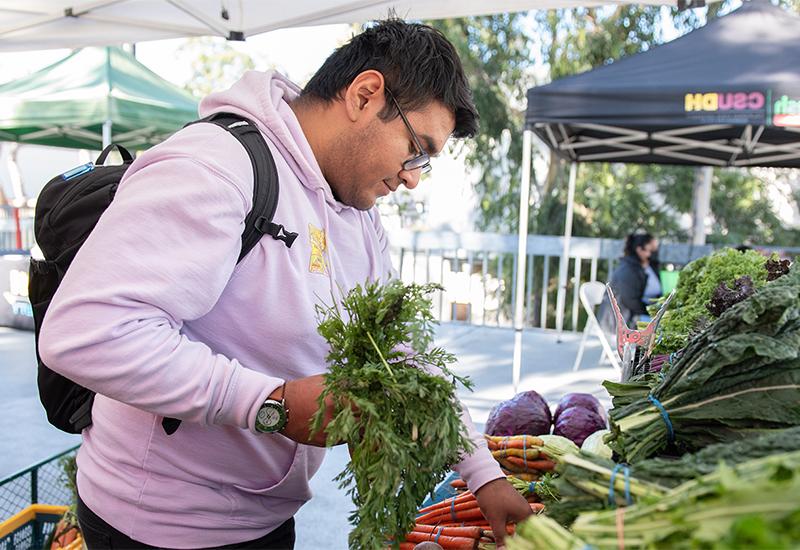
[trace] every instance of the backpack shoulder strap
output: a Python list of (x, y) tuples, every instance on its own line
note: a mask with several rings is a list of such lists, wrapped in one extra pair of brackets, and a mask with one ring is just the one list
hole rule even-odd
[(279, 195), (279, 184), (276, 165), (268, 145), (258, 128), (247, 118), (229, 113), (216, 113), (195, 122), (207, 122), (215, 124), (229, 132), (240, 142), (247, 152), (252, 164), (254, 176), (253, 207), (245, 219), (245, 228), (242, 235), (242, 247), (238, 261), (242, 260), (266, 233), (276, 240), (283, 241), (287, 247), (291, 247), (298, 234), (286, 230), (283, 225), (272, 222), (277, 207)]
[[(290, 248), (299, 234), (285, 230), (284, 226), (271, 221), (276, 211), (279, 195), (279, 184), (276, 165), (266, 142), (257, 127), (247, 118), (229, 113), (216, 113), (207, 117), (191, 122), (187, 125), (203, 122), (216, 124), (233, 135), (244, 147), (251, 161), (254, 175), (253, 207), (245, 219), (245, 228), (242, 234), (242, 247), (237, 263), (245, 257), (261, 239), (264, 234), (268, 234), (275, 239), (282, 241)], [(164, 431), (170, 436), (180, 427), (181, 420), (166, 417), (161, 420)]]

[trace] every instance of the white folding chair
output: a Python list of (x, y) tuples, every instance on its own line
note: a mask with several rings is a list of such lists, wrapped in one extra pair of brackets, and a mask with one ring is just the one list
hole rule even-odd
[(605, 355), (614, 367), (619, 371), (621, 369), (619, 360), (600, 325), (593, 309), (600, 304), (603, 300), (606, 288), (603, 283), (595, 281), (582, 283), (579, 290), (580, 301), (587, 315), (587, 320), (573, 368), (574, 371), (578, 370), (583, 356), (584, 350), (587, 340), (590, 335), (596, 335), (600, 341), (603, 351), (601, 358)]

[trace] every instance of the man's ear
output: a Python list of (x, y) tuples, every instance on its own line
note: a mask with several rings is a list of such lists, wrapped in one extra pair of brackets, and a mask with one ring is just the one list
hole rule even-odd
[(383, 74), (376, 70), (369, 70), (359, 73), (344, 91), (343, 97), (348, 118), (354, 122), (366, 115), (376, 113), (383, 109), (385, 102), (385, 86)]

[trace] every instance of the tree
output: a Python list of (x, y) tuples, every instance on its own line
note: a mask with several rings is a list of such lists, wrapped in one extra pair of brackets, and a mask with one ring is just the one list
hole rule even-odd
[(523, 126), (526, 89), (534, 82), (529, 73), (531, 37), (526, 27), (529, 18), (522, 13), (430, 21), (428, 23), (443, 32), (456, 47), (473, 91), (476, 105), (481, 116), (479, 134), (464, 146), (468, 148), (466, 158), (467, 165), (479, 175), (476, 185), (480, 211), (479, 224), (484, 230), (510, 231), (516, 225), (518, 217), (518, 202), (522, 147), (521, 137)]
[[(467, 161), (481, 175), (475, 187), (480, 207), (479, 228), (488, 231), (513, 232), (518, 222), (518, 207), (524, 100), (526, 90), (534, 81), (530, 44), (539, 44), (539, 56), (547, 74), (543, 82), (588, 70), (645, 50), (664, 41), (661, 28), (669, 22), (682, 34), (732, 10), (728, 0), (710, 5), (704, 12), (665, 10), (659, 7), (630, 5), (608, 8), (581, 8), (436, 21), (431, 22), (453, 42), (464, 63), (481, 117), (481, 133), (468, 147)], [(579, 199), (574, 218), (574, 235), (619, 237), (640, 226), (662, 236), (683, 240), (688, 236), (679, 228), (679, 217), (690, 212), (694, 168), (680, 166), (583, 164), (575, 187)], [(733, 238), (769, 244), (797, 238), (783, 227), (766, 199), (765, 184), (746, 170), (717, 171), (711, 211), (718, 218), (713, 227), (712, 242), (733, 242)], [(551, 152), (548, 174), (542, 186), (534, 190), (537, 199), (530, 213), (529, 230), (541, 234), (559, 234), (563, 232), (568, 164)], [(800, 8), (800, 0), (781, 0), (782, 5), (793, 10)], [(741, 195), (738, 201), (724, 200), (734, 189)], [(758, 222), (754, 223), (753, 207), (759, 211)]]
[(188, 60), (191, 65), (192, 74), (185, 86), (188, 91), (198, 98), (204, 97), (210, 93), (229, 87), (247, 71), (255, 68), (255, 63), (249, 55), (235, 49), (226, 41), (216, 38), (206, 37), (188, 39), (178, 51), (178, 55)]

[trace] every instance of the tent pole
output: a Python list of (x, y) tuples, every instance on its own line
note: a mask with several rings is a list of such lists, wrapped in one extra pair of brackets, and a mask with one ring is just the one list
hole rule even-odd
[(521, 374), (522, 342), (522, 334), (524, 326), (525, 278), (526, 271), (529, 204), (530, 191), (532, 134), (530, 130), (525, 130), (523, 134), (523, 144), (522, 177), (520, 189), (520, 202), (518, 232), (518, 255), (516, 279), (516, 300), (514, 312), (514, 347), (512, 369), (513, 390), (516, 395), (518, 391)]
[(705, 223), (706, 219), (710, 213), (710, 208), (711, 190), (713, 175), (713, 166), (704, 166), (697, 169), (693, 190), (692, 213), (692, 245), (702, 245), (706, 244)]
[(112, 141), (112, 121), (109, 119), (104, 122), (102, 128), (102, 142), (103, 140), (102, 146), (104, 150), (109, 144), (110, 145)]
[(561, 342), (563, 327), (567, 281), (570, 245), (572, 230), (575, 190), (578, 166), (576, 162), (572, 162), (570, 168), (564, 238), (563, 245), (563, 249), (559, 264), (559, 278), (557, 294), (556, 315), (556, 319), (557, 341)]

